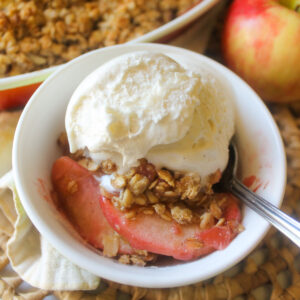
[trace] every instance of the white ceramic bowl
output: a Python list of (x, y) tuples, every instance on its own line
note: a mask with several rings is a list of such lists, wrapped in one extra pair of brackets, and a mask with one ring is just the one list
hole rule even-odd
[[(236, 134), (240, 157), (240, 177), (244, 178), (252, 175), (256, 177), (256, 181), (257, 193), (264, 197), (277, 206), (281, 204), (285, 186), (286, 170), (284, 149), (280, 135), (271, 115), (263, 103), (248, 85), (226, 68), (210, 59), (201, 55), (179, 48), (157, 44), (128, 44), (101, 49), (84, 55), (70, 62), (49, 77), (34, 94), (24, 110), (16, 131), (13, 148), (13, 169), (16, 186), (22, 203), (28, 215), (36, 227), (59, 252), (81, 267), (91, 272), (107, 279), (125, 284), (146, 287), (171, 287), (189, 284), (211, 277), (232, 266), (238, 262), (253, 249), (264, 236), (269, 226), (268, 223), (248, 208), (243, 208), (243, 223), (245, 230), (237, 236), (225, 250), (216, 252), (194, 261), (169, 266), (149, 267), (143, 267), (123, 265), (112, 259), (103, 257), (79, 241), (65, 224), (59, 219), (57, 211), (44, 199), (46, 191), (51, 189), (50, 172), (52, 164), (61, 154), (56, 142), (59, 135), (64, 129), (64, 117), (67, 104), (71, 94), (84, 77), (100, 65), (113, 58), (122, 54), (134, 51), (143, 50), (162, 52), (177, 60), (187, 67), (196, 70), (201, 67), (220, 77), (227, 86), (232, 89), (232, 95), (236, 108)], [(43, 179), (46, 189), (41, 196), (38, 180)]]

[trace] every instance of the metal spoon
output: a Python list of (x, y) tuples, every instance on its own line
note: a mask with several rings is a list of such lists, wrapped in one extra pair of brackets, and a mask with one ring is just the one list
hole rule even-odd
[(238, 163), (238, 153), (235, 145), (232, 141), (229, 147), (229, 159), (228, 164), (225, 170), (219, 183), (215, 185), (216, 190), (220, 191), (224, 191), (224, 190), (229, 192), (244, 202), (248, 206), (263, 217), (268, 221), (291, 240), (300, 248), (300, 223), (283, 212), (272, 204), (261, 197), (257, 195), (251, 191), (236, 178), (236, 174)]

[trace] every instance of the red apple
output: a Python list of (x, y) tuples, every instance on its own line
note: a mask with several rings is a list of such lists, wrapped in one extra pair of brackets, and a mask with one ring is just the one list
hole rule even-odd
[(224, 56), (226, 64), (234, 71), (247, 81), (258, 93), (264, 100), (280, 102), (284, 102), (300, 100), (300, 0), (235, 0), (230, 7), (225, 24), (222, 43)]

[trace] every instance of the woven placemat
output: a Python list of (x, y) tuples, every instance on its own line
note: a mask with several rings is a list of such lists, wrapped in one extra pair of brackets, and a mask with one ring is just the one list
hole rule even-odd
[[(19, 300), (34, 300), (47, 299), (51, 295), (58, 299), (67, 300), (126, 300), (130, 299), (171, 300), (234, 299), (239, 300), (245, 299), (249, 300), (280, 299), (300, 299), (300, 249), (295, 246), (279, 232), (272, 228), (257, 248), (240, 263), (224, 273), (204, 282), (184, 287), (168, 289), (146, 289), (126, 286), (103, 280), (97, 290), (86, 292), (81, 291), (71, 292), (66, 291), (58, 292), (47, 291), (34, 288), (29, 289), (18, 275), (10, 268), (8, 259), (6, 255), (6, 243), (9, 237), (4, 234), (0, 234), (0, 297), (4, 300), (14, 299)], [(269, 107), (280, 129), (285, 145), (288, 167), (287, 186), (282, 208), (286, 212), (299, 220), (300, 216), (300, 102), (289, 105), (270, 105)], [(220, 21), (212, 35), (212, 40), (208, 49), (207, 54), (220, 61), (219, 40), (222, 18)]]
[[(189, 286), (169, 289), (146, 289), (126, 286), (103, 280), (97, 290), (86, 292), (81, 291), (73, 292), (52, 292), (33, 288), (29, 291), (22, 292), (24, 283), (20, 277), (9, 268), (9, 262), (5, 252), (8, 236), (4, 234), (0, 235), (0, 295), (2, 300), (18, 299), (39, 300), (51, 294), (58, 299), (70, 300), (89, 299), (105, 300), (128, 299), (167, 299), (171, 300), (232, 299), (300, 299), (300, 249), (295, 246), (279, 232), (272, 228), (263, 241), (255, 250), (240, 263), (224, 273), (210, 280)], [(300, 102), (292, 105), (272, 105), (270, 109), (280, 129), (286, 149), (288, 168), (287, 186), (282, 208), (286, 212), (299, 220), (300, 213)]]

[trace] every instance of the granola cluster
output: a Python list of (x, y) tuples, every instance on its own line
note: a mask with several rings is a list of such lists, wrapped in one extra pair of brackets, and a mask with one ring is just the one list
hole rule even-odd
[[(113, 174), (111, 181), (111, 185), (116, 189), (120, 191), (117, 195), (113, 195), (101, 187), (101, 193), (112, 201), (115, 207), (125, 212), (128, 219), (133, 219), (139, 214), (151, 215), (156, 214), (166, 221), (174, 221), (180, 224), (190, 224), (195, 223), (200, 224), (200, 229), (206, 229), (211, 227), (216, 224), (221, 225), (224, 223), (223, 212), (226, 207), (227, 198), (220, 194), (214, 193), (212, 188), (213, 184), (219, 181), (222, 173), (218, 171), (211, 175), (205, 183), (202, 183), (199, 175), (195, 173), (174, 172), (166, 169), (156, 169), (154, 165), (150, 163), (145, 159), (140, 159), (138, 167), (134, 167), (124, 174), (117, 174), (117, 165), (110, 160), (104, 160), (98, 165), (89, 158), (85, 157), (83, 151), (78, 151), (70, 154), (66, 134), (62, 133), (58, 139), (58, 143), (63, 150), (64, 154), (69, 156), (75, 160), (81, 165), (96, 174)], [(70, 183), (70, 191), (76, 189)]]
[(128, 254), (120, 255), (120, 257), (118, 259), (119, 262), (123, 264), (131, 264), (140, 266), (144, 266), (147, 264), (155, 262), (157, 258), (157, 255), (153, 253), (149, 253), (148, 251), (144, 250), (136, 250), (137, 252), (137, 254), (127, 255)]
[(119, 262), (125, 264), (131, 264), (140, 266), (144, 266), (148, 263), (153, 262), (157, 259), (157, 255), (153, 253), (149, 253), (148, 251), (135, 249), (134, 254), (126, 254), (118, 255), (120, 242), (121, 237), (116, 231), (114, 235), (107, 235), (104, 237), (103, 244), (103, 255), (107, 257), (117, 257)]
[[(225, 204), (226, 198), (218, 197), (213, 193), (212, 186), (220, 177), (220, 172), (216, 172), (205, 185), (201, 184), (201, 179), (198, 174), (190, 173), (173, 172), (166, 169), (157, 170), (154, 166), (145, 159), (140, 159), (138, 167), (131, 168), (128, 172), (123, 175), (115, 174), (111, 181), (112, 186), (120, 191), (119, 195), (113, 195), (102, 189), (102, 193), (111, 199), (115, 207), (126, 212), (126, 217), (133, 220), (137, 214), (141, 213), (150, 215), (155, 214), (168, 221), (174, 221), (180, 224), (184, 224), (199, 223), (202, 229), (209, 228), (216, 224), (221, 225), (224, 220), (222, 217)], [(100, 170), (105, 173), (105, 168)]]
[[(101, 194), (111, 200), (112, 204), (120, 210), (124, 212), (127, 219), (132, 220), (142, 215), (156, 215), (165, 220), (171, 222), (175, 230), (181, 230), (179, 225), (195, 224), (202, 230), (209, 229), (215, 226), (227, 225), (232, 227), (237, 233), (243, 230), (243, 226), (240, 224), (236, 227), (235, 221), (225, 220), (226, 210), (231, 201), (226, 194), (214, 193), (213, 189), (213, 185), (220, 180), (221, 172), (218, 171), (213, 174), (203, 183), (200, 177), (197, 173), (188, 173), (173, 171), (164, 168), (158, 169), (152, 164), (145, 159), (140, 159), (138, 166), (132, 168), (124, 174), (119, 174), (116, 164), (110, 160), (103, 160), (98, 164), (87, 157), (84, 150), (80, 150), (75, 153), (70, 153), (66, 133), (62, 133), (58, 139), (58, 143), (64, 154), (70, 157), (97, 176), (107, 175), (111, 175), (111, 184), (118, 192), (113, 193), (106, 191), (100, 183)], [(158, 256), (144, 250), (135, 250), (134, 254), (125, 254), (119, 255), (120, 238), (123, 242), (127, 243), (116, 231), (115, 234), (106, 236), (103, 241), (103, 255), (109, 257), (115, 257), (120, 262), (124, 264), (132, 264), (142, 266), (155, 262)], [(186, 245), (195, 249), (203, 247), (203, 243), (196, 238), (190, 238), (186, 240)], [(77, 192), (78, 188), (75, 181), (68, 181), (67, 189), (68, 193), (72, 194)]]
[(0, 2), (0, 77), (15, 75), (63, 63), (76, 57), (85, 52), (102, 47), (123, 43), (140, 36), (168, 22), (179, 15), (198, 2), (198, 0), (89, 0), (9, 0)]

